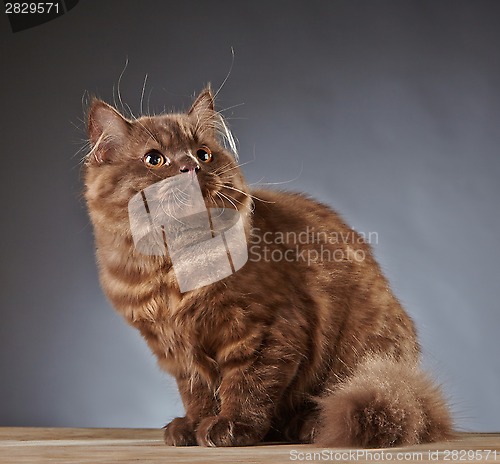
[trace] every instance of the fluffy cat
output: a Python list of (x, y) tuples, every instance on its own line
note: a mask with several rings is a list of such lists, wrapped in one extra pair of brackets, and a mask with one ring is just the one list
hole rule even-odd
[[(112, 107), (95, 98), (89, 107), (88, 128), (91, 150), (85, 161), (85, 195), (94, 229), (101, 284), (110, 301), (127, 322), (138, 329), (157, 358), (160, 367), (175, 377), (185, 408), (185, 417), (176, 418), (165, 427), (164, 436), (167, 445), (238, 446), (252, 445), (264, 440), (281, 440), (335, 447), (388, 447), (447, 439), (453, 433), (449, 410), (437, 385), (419, 368), (419, 349), (414, 325), (390, 289), (366, 242), (328, 207), (300, 194), (248, 188), (234, 155), (222, 142), (230, 134), (220, 114), (215, 111), (212, 92), (208, 86), (195, 100), (189, 112), (127, 119)], [(132, 238), (127, 206), (133, 196), (157, 182), (182, 172), (189, 172), (198, 179), (207, 208), (237, 208), (244, 224), (250, 258), (242, 269), (217, 282), (181, 294), (169, 256), (147, 256), (137, 251)], [(287, 259), (263, 259), (252, 247), (265, 244), (269, 252)], [(350, 240), (317, 240), (316, 235), (346, 237)], [(302, 232), (308, 239), (294, 241)]]

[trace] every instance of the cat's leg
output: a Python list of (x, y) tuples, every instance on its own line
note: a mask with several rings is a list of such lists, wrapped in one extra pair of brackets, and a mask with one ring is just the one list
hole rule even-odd
[(298, 436), (298, 441), (301, 443), (313, 443), (315, 435), (317, 431), (318, 425), (319, 415), (318, 411), (313, 411), (304, 419), (301, 425)]
[(287, 442), (294, 443), (312, 443), (316, 431), (319, 418), (319, 410), (315, 402), (307, 400), (294, 414), (288, 417), (286, 412), (282, 415), (281, 424), (279, 427), (282, 432), (284, 438)]
[(214, 392), (210, 390), (208, 386), (199, 379), (181, 378), (177, 378), (177, 382), (186, 412), (185, 417), (177, 417), (164, 427), (164, 440), (167, 445), (178, 446), (191, 446), (197, 444), (195, 432), (197, 425), (203, 417), (212, 416), (215, 414), (218, 408), (217, 401)]
[[(276, 407), (286, 388), (290, 383), (296, 373), (298, 364), (291, 352), (285, 355), (283, 347), (278, 348), (270, 342), (268, 346), (256, 346), (255, 351), (243, 358), (230, 358), (220, 365), (222, 378), (218, 392), (220, 403), (220, 414), (203, 419), (198, 426), (196, 435), (199, 446), (246, 446), (255, 444), (262, 440), (269, 430)], [(240, 350), (234, 349), (235, 354)]]

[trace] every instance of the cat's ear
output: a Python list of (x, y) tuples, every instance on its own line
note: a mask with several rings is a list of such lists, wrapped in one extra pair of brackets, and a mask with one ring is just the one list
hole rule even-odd
[(233, 152), (236, 159), (238, 157), (237, 148), (233, 137), (221, 113), (215, 110), (214, 97), (209, 83), (206, 88), (198, 95), (187, 114), (195, 119), (196, 132), (203, 134), (207, 134), (212, 137), (216, 138), (227, 148)]
[(206, 88), (200, 93), (192, 105), (189, 111), (188, 110), (188, 115), (197, 114), (201, 115), (205, 113), (211, 114), (214, 110), (215, 106), (214, 99), (210, 85), (209, 83)]
[(114, 108), (101, 100), (95, 99), (90, 104), (88, 115), (88, 131), (89, 139), (92, 148), (91, 153), (98, 163), (110, 162), (116, 152), (124, 142), (129, 134), (130, 126), (130, 122), (126, 119)]

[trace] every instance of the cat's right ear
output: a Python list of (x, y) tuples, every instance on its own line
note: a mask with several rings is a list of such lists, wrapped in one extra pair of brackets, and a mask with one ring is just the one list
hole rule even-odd
[(93, 99), (89, 107), (88, 118), (88, 134), (90, 143), (92, 148), (90, 154), (98, 163), (103, 163), (112, 161), (114, 155), (127, 138), (130, 128), (130, 122), (121, 115), (116, 109), (104, 102), (98, 99)]

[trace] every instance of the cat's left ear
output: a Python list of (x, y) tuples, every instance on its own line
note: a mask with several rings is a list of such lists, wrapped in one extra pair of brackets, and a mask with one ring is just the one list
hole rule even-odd
[(215, 109), (214, 99), (210, 85), (209, 83), (206, 88), (200, 93), (192, 105), (189, 111), (188, 110), (188, 115), (195, 114), (199, 114), (201, 115), (205, 113), (212, 114)]
[(126, 140), (128, 136), (130, 128), (130, 122), (126, 119), (114, 108), (101, 100), (95, 99), (91, 102), (88, 114), (88, 132), (89, 138), (92, 148), (91, 152), (98, 163), (110, 162), (116, 153)]

